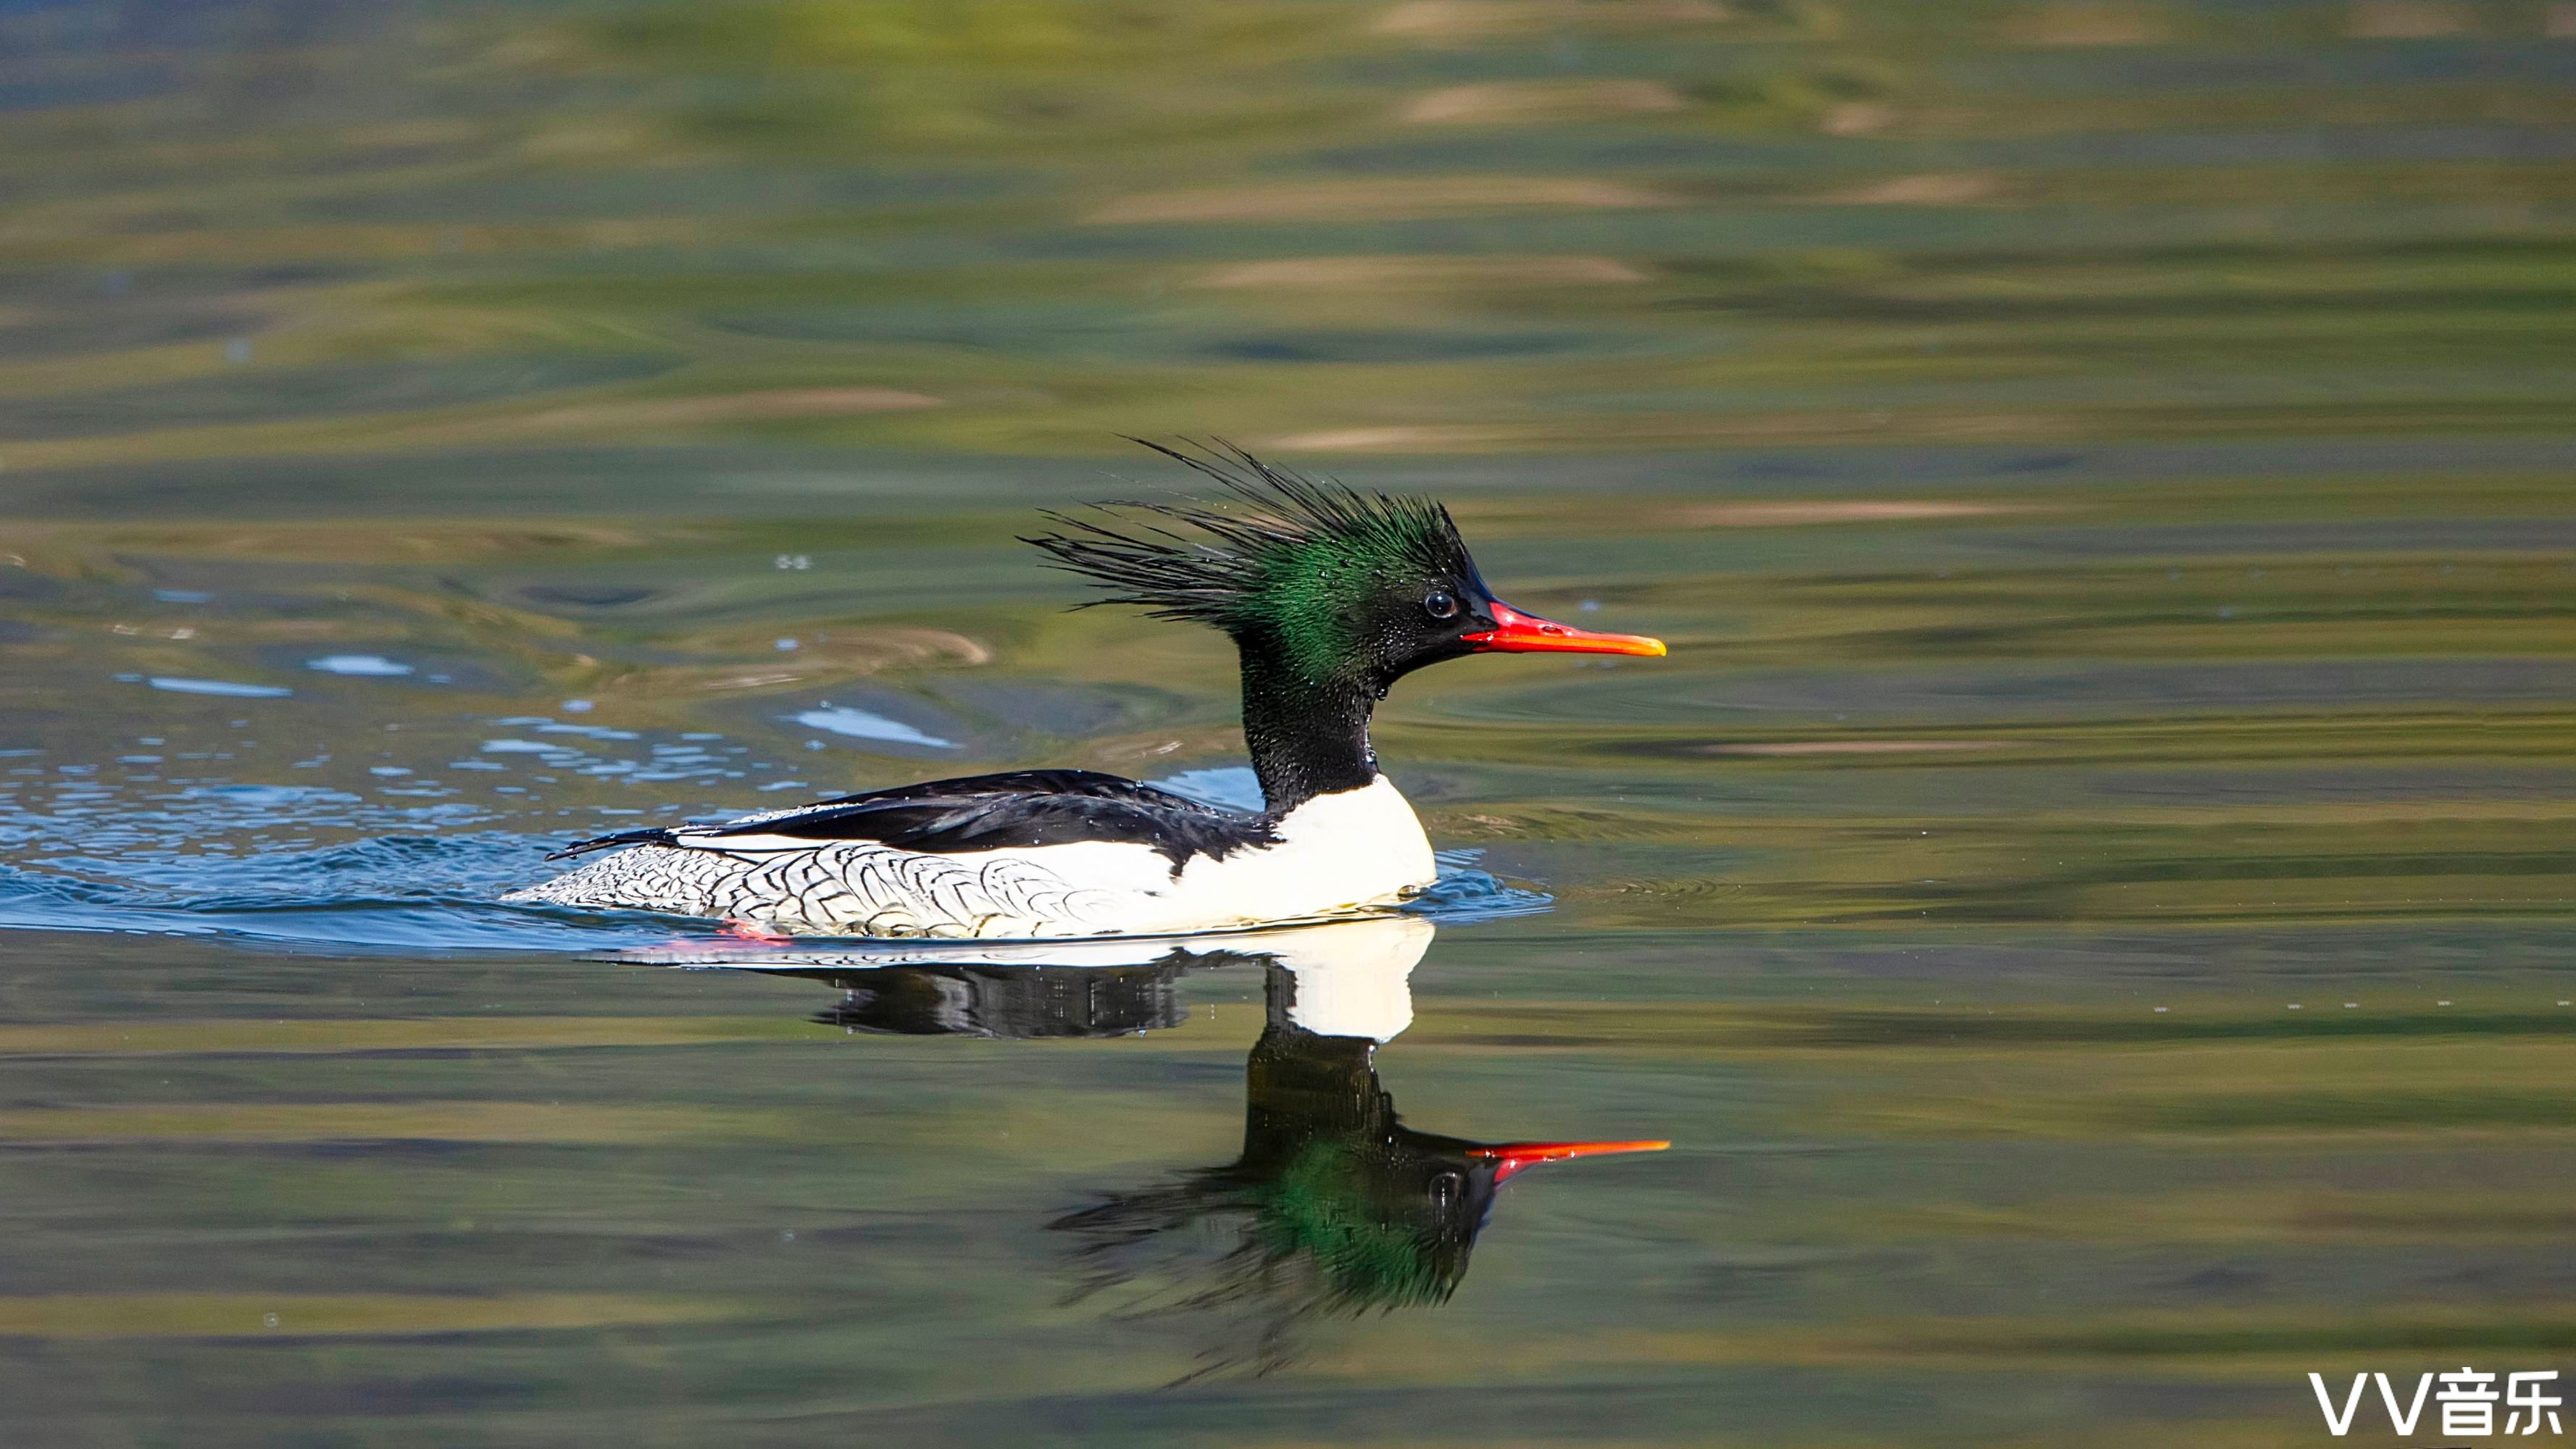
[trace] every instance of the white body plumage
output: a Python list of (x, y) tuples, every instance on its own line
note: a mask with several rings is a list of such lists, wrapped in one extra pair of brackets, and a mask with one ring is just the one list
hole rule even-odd
[(1404, 796), (1382, 774), (1361, 788), (1314, 796), (1278, 818), (1274, 843), (1188, 857), (1182, 866), (1148, 844), (1100, 841), (948, 853), (909, 851), (869, 841), (831, 841), (789, 836), (676, 831), (672, 842), (622, 849), (504, 900), (728, 918), (790, 933), (884, 937), (1037, 938), (1192, 933), (1315, 919), (1395, 902), (1432, 884), (1437, 869), (1423, 829)]

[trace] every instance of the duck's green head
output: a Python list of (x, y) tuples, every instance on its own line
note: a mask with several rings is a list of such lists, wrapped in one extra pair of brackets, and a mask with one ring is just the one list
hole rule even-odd
[(1179, 446), (1142, 443), (1221, 484), (1231, 509), (1195, 500), (1105, 502), (1090, 516), (1049, 515), (1060, 531), (1026, 540), (1112, 593), (1098, 602), (1135, 604), (1161, 617), (1205, 622), (1232, 636), (1246, 653), (1302, 687), (1379, 691), (1415, 668), (1472, 653), (1538, 651), (1662, 655), (1659, 640), (1571, 629), (1511, 609), (1488, 590), (1448, 510), (1434, 499), (1361, 492), (1272, 466), (1231, 445)]

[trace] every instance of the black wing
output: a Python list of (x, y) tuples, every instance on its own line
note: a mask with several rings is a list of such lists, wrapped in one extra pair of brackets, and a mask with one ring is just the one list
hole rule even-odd
[(719, 845), (724, 837), (758, 835), (827, 841), (858, 840), (923, 852), (960, 852), (1098, 842), (1140, 844), (1169, 856), (1177, 869), (1198, 853), (1221, 859), (1233, 850), (1273, 842), (1275, 838), (1268, 817), (1211, 806), (1121, 777), (1082, 770), (1031, 770), (941, 780), (848, 796), (785, 810), (766, 812), (711, 826), (630, 830), (579, 842), (550, 859), (633, 843)]

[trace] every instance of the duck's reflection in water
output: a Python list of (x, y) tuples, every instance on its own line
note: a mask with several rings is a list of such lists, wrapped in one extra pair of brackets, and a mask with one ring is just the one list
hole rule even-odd
[(842, 1001), (813, 1015), (815, 1022), (851, 1030), (917, 1035), (950, 1034), (1012, 1039), (1110, 1037), (1178, 1026), (1186, 1016), (1175, 986), (1180, 975), (1206, 959), (1175, 952), (1169, 958), (1141, 965), (1056, 970), (959, 965), (930, 965), (890, 968), (859, 979), (840, 979)]
[(1485, 1142), (1415, 1130), (1401, 1121), (1375, 1067), (1374, 1050), (1412, 1024), (1409, 977), (1436, 932), (1429, 921), (1401, 916), (1177, 945), (1167, 940), (1014, 947), (940, 946), (735, 959), (830, 981), (845, 994), (816, 1020), (856, 1030), (1017, 1038), (1115, 1036), (1180, 1024), (1177, 984), (1183, 973), (1232, 966), (1265, 972), (1266, 1024), (1247, 1061), (1244, 1143), (1236, 1159), (1100, 1198), (1048, 1223), (1069, 1240), (1077, 1282), (1070, 1301), (1100, 1301), (1117, 1317), (1197, 1319), (1208, 1340), (1192, 1378), (1226, 1370), (1270, 1371), (1291, 1361), (1302, 1321), (1445, 1302), (1461, 1282), (1501, 1184), (1538, 1161), (1662, 1148), (1663, 1142)]

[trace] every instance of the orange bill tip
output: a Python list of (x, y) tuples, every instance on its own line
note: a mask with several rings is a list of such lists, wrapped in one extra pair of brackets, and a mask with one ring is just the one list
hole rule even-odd
[(1583, 630), (1533, 616), (1495, 600), (1491, 610), (1495, 627), (1462, 636), (1462, 640), (1481, 652), (1569, 652), (1662, 658), (1669, 651), (1661, 640), (1644, 636), (1614, 634)]

